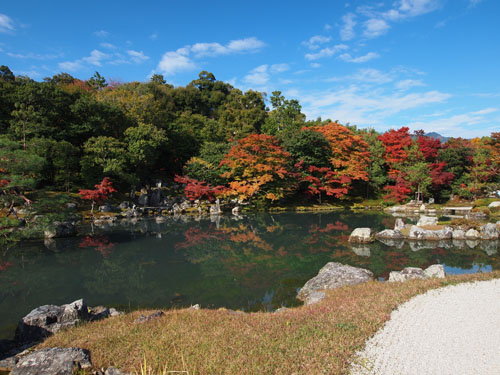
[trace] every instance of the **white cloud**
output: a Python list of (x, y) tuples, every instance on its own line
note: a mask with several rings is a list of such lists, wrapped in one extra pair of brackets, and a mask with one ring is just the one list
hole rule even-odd
[(357, 23), (353, 20), (356, 18), (356, 15), (352, 13), (348, 13), (342, 17), (343, 25), (340, 31), (341, 40), (345, 41), (352, 40), (355, 36), (354, 28), (356, 24)]
[(154, 33), (152, 34), (148, 37), (152, 40), (156, 40), (158, 37), (158, 33)]
[(21, 59), (30, 59), (43, 60), (47, 60), (59, 58), (63, 56), (63, 54), (41, 54), (31, 53), (23, 54), (7, 52), (6, 53), (9, 57)]
[(110, 33), (104, 30), (99, 30), (101, 31), (97, 31), (93, 33), (96, 36), (101, 38), (105, 38), (109, 36), (110, 34)]
[(261, 41), (254, 37), (243, 39), (238, 40), (234, 40), (230, 41), (228, 45), (227, 44), (228, 53), (241, 52), (247, 52), (256, 51), (264, 47), (265, 43)]
[(364, 36), (368, 38), (374, 38), (384, 34), (388, 31), (390, 27), (388, 23), (384, 20), (382, 19), (372, 18), (364, 22), (365, 29), (363, 33)]
[(404, 79), (406, 80), (401, 80), (395, 83), (395, 87), (400, 90), (404, 90), (402, 91), (408, 90), (411, 88), (421, 86), (425, 86), (425, 84), (420, 80), (408, 79)]
[(332, 26), (329, 24), (325, 24), (324, 27), (325, 31), (328, 31), (332, 29)]
[(317, 68), (321, 67), (321, 64), (317, 63), (311, 63), (310, 65), (312, 66), (310, 67)]
[(92, 65), (99, 66), (103, 65), (102, 64), (102, 60), (106, 59), (110, 57), (111, 56), (98, 50), (94, 49), (95, 50), (91, 51), (90, 56), (82, 58), (82, 61)]
[(268, 66), (269, 65), (265, 64), (255, 68), (248, 74), (244, 77), (244, 81), (249, 84), (251, 85), (255, 85), (260, 86), (264, 85), (269, 81), (270, 77), (269, 73), (268, 72)]
[(104, 42), (105, 43), (100, 43), (100, 46), (103, 48), (110, 49), (114, 49), (118, 48), (114, 45), (113, 44)]
[(289, 70), (290, 68), (288, 64), (283, 63), (281, 64), (275, 64), (271, 65), (270, 70), (271, 73), (281, 73)]
[(378, 53), (372, 52), (370, 52), (365, 55), (354, 58), (349, 53), (345, 53), (339, 56), (340, 59), (346, 62), (357, 63), (363, 63), (371, 60), (377, 58), (381, 57)]
[(339, 44), (332, 47), (328, 47), (321, 50), (317, 53), (309, 53), (304, 56), (308, 60), (316, 60), (325, 57), (329, 57), (343, 50), (348, 49), (348, 46), (344, 44)]
[(482, 115), (494, 113), (498, 111), (499, 109), (497, 108), (491, 107), (489, 108), (485, 108), (485, 109), (474, 112), (472, 112), (472, 114), (477, 115)]
[(71, 72), (79, 70), (83, 67), (80, 60), (75, 60), (77, 61), (69, 62), (71, 61), (63, 62), (59, 63), (58, 65), (61, 70), (66, 71), (71, 71)]
[(395, 79), (392, 77), (393, 73), (388, 74), (380, 71), (376, 69), (368, 68), (358, 70), (355, 74), (341, 77), (334, 77), (327, 80), (327, 81), (332, 82), (350, 81), (358, 83), (369, 84), (383, 84), (391, 82)]
[(149, 56), (145, 56), (143, 52), (142, 51), (128, 50), (127, 53), (130, 56), (131, 60), (137, 64), (139, 64), (149, 59)]
[(11, 32), (15, 30), (14, 25), (14, 23), (11, 18), (4, 14), (0, 13), (0, 32)]
[(112, 55), (107, 54), (95, 49), (88, 56), (74, 61), (68, 61), (59, 63), (58, 65), (60, 69), (68, 71), (75, 71), (79, 70), (83, 68), (87, 65), (102, 66), (102, 62), (112, 57)]
[(326, 36), (320, 35), (316, 35), (312, 37), (307, 41), (302, 42), (302, 44), (306, 46), (310, 49), (314, 50), (319, 48), (321, 44), (327, 43), (330, 42), (331, 38)]
[(162, 57), (158, 65), (157, 70), (162, 73), (166, 75), (173, 75), (179, 72), (192, 70), (196, 68), (196, 64), (187, 56), (187, 51), (183, 48), (176, 51), (170, 51), (165, 53)]

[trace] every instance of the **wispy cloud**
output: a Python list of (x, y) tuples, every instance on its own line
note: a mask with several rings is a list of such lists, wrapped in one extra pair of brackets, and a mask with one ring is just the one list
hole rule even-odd
[(363, 63), (380, 57), (379, 53), (374, 52), (370, 52), (362, 56), (356, 57), (352, 57), (349, 53), (345, 53), (339, 56), (340, 59), (346, 62), (357, 63)]
[(268, 70), (268, 66), (269, 65), (265, 64), (255, 68), (248, 74), (244, 77), (244, 81), (248, 84), (257, 86), (261, 86), (266, 84), (269, 81), (270, 77)]
[(354, 28), (356, 24), (355, 20), (356, 16), (356, 15), (352, 13), (348, 13), (342, 17), (343, 25), (340, 31), (340, 34), (341, 40), (346, 41), (352, 40), (355, 36), (355, 33)]
[(47, 54), (27, 53), (26, 54), (18, 53), (6, 52), (6, 56), (7, 55), (12, 58), (25, 59), (44, 60), (48, 60), (53, 59), (60, 58), (64, 55), (62, 53), (58, 54)]
[(232, 40), (225, 45), (216, 42), (210, 43), (197, 43), (180, 48), (175, 51), (167, 51), (162, 57), (158, 65), (156, 70), (167, 75), (173, 75), (182, 71), (188, 71), (196, 68), (197, 66), (193, 59), (204, 57), (214, 57), (222, 55), (226, 55), (244, 53), (250, 53), (257, 52), (267, 44), (254, 37), (236, 40)]
[(100, 30), (93, 33), (93, 34), (98, 37), (103, 38), (105, 38), (109, 36), (111, 34), (107, 31), (103, 30)]
[(385, 84), (394, 81), (394, 72), (386, 73), (376, 69), (370, 68), (363, 68), (365, 69), (360, 69), (355, 73), (351, 75), (344, 76), (338, 77), (332, 77), (326, 81), (333, 82), (352, 82), (366, 84), (377, 84), (375, 85)]
[(284, 63), (280, 64), (275, 64), (271, 65), (270, 70), (271, 73), (281, 73), (289, 70), (290, 68), (290, 66), (288, 64)]
[(110, 43), (104, 42), (102, 43), (100, 43), (100, 45), (102, 48), (111, 49), (117, 49), (117, 46), (114, 45)]
[(328, 57), (332, 56), (340, 51), (348, 49), (348, 46), (344, 44), (339, 44), (332, 47), (327, 47), (323, 49), (316, 53), (309, 53), (305, 55), (306, 59), (311, 61), (326, 57)]
[(104, 53), (98, 50), (94, 49), (89, 56), (73, 61), (68, 61), (59, 63), (59, 68), (66, 71), (70, 71), (74, 72), (84, 68), (89, 65), (100, 67), (103, 61), (108, 59), (112, 57), (112, 55)]
[(364, 25), (365, 29), (363, 33), (363, 37), (364, 36), (367, 38), (374, 38), (382, 35), (386, 33), (390, 29), (390, 25), (384, 20), (382, 19), (372, 18), (364, 22)]
[(319, 48), (321, 44), (327, 43), (331, 41), (331, 37), (329, 37), (321, 35), (316, 35), (312, 37), (308, 40), (301, 43), (306, 46), (311, 50), (315, 50)]
[(145, 56), (143, 52), (142, 51), (128, 50), (127, 49), (127, 53), (132, 61), (137, 64), (139, 64), (149, 59), (149, 56)]
[(425, 84), (420, 80), (408, 79), (404, 79), (406, 80), (401, 80), (395, 83), (395, 87), (400, 90), (406, 91), (414, 87), (425, 86)]
[(12, 32), (15, 30), (14, 23), (11, 18), (4, 14), (0, 13), (0, 32)]

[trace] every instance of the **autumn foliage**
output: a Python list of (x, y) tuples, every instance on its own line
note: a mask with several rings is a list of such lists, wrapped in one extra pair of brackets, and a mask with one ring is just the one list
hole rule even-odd
[(222, 186), (212, 186), (204, 181), (199, 181), (195, 179), (190, 178), (186, 176), (180, 176), (176, 175), (174, 179), (175, 182), (181, 183), (186, 185), (184, 189), (185, 195), (189, 200), (193, 201), (199, 199), (207, 199), (213, 203), (215, 197), (222, 194), (226, 191), (226, 188)]
[(111, 180), (106, 176), (100, 183), (95, 185), (96, 189), (92, 190), (88, 189), (80, 189), (79, 194), (80, 198), (92, 202), (92, 206), (91, 210), (92, 214), (95, 203), (100, 203), (108, 199), (110, 194), (117, 191), (112, 187)]

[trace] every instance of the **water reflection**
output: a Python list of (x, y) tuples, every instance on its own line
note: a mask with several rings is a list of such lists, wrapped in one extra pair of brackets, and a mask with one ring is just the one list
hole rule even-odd
[(24, 243), (4, 251), (0, 258), (0, 322), (0, 336), (10, 336), (18, 319), (37, 306), (45, 304), (62, 304), (84, 297), (91, 306), (101, 304), (126, 309), (145, 307), (176, 307), (199, 303), (204, 307), (221, 307), (249, 310), (270, 310), (295, 304), (296, 291), (327, 262), (335, 261), (369, 269), (379, 278), (387, 278), (390, 271), (412, 266), (424, 268), (435, 263), (445, 264), (450, 272), (475, 272), (479, 270), (500, 269), (499, 241), (478, 241), (406, 242), (402, 240), (378, 242), (366, 245), (350, 245), (347, 240), (350, 233), (355, 227), (370, 227), (377, 231), (393, 226), (395, 219), (384, 215), (337, 212), (325, 214), (262, 214), (237, 218), (226, 216), (189, 218), (185, 216), (169, 217), (164, 223), (155, 220), (108, 223), (88, 229), (88, 233), (79, 238), (49, 240), (44, 242)]

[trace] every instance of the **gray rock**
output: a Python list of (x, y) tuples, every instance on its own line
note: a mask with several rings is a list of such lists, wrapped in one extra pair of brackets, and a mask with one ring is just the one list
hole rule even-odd
[(360, 243), (366, 243), (373, 242), (373, 238), (371, 236), (371, 229), (369, 228), (357, 228), (355, 229), (354, 229), (349, 238), (349, 242)]
[(420, 226), (436, 225), (438, 221), (438, 217), (434, 217), (422, 215), (419, 219), (417, 223), (417, 226), (422, 227)]
[(83, 369), (92, 367), (89, 351), (78, 348), (49, 348), (38, 350), (25, 356), (21, 357), (12, 371), (10, 375), (72, 375), (75, 370)]
[(19, 343), (33, 342), (38, 341), (52, 334), (57, 332), (62, 328), (74, 326), (81, 321), (89, 319), (88, 308), (84, 300), (80, 299), (70, 304), (60, 306), (50, 305), (41, 306), (33, 310), (27, 315), (19, 321), (15, 334), (15, 340)]
[(364, 282), (369, 281), (373, 279), (373, 273), (368, 270), (354, 267), (335, 262), (329, 262), (319, 271), (318, 275), (306, 282), (306, 283), (300, 290), (297, 296), (298, 299), (305, 302), (310, 294), (327, 289), (333, 289), (349, 285), (355, 285)]
[(163, 191), (160, 189), (154, 189), (149, 196), (149, 202), (148, 202), (150, 206), (155, 207), (159, 206), (164, 199), (165, 197)]
[(425, 273), (424, 272), (421, 268), (412, 267), (408, 267), (400, 271), (391, 271), (389, 275), (389, 282), (403, 282), (408, 280), (417, 279), (425, 279), (426, 277)]
[(76, 235), (76, 228), (74, 224), (70, 222), (64, 222), (54, 221), (44, 232), (44, 237), (47, 238), (70, 237)]
[(395, 230), (387, 229), (377, 233), (375, 236), (377, 238), (399, 239), (403, 239), (404, 237), (400, 230), (394, 229)]
[(409, 239), (416, 240), (420, 240), (437, 241), (445, 239), (451, 239), (452, 237), (453, 229), (450, 227), (446, 227), (441, 230), (429, 230), (423, 229), (417, 226), (413, 225), (410, 229), (409, 234)]
[(452, 233), (452, 238), (455, 240), (464, 240), (466, 239), (465, 235), (466, 235), (464, 231), (460, 229), (454, 229)]
[(435, 264), (430, 266), (424, 270), (425, 277), (428, 278), (445, 278), (446, 274), (443, 265), (439, 264)]
[(480, 238), (480, 234), (477, 230), (473, 229), (470, 229), (465, 233), (465, 237), (466, 239), (475, 240)]
[(184, 200), (180, 205), (181, 209), (185, 210), (192, 207), (192, 205), (190, 201), (186, 200)]
[(143, 193), (139, 196), (138, 201), (138, 205), (143, 206), (143, 207), (148, 206), (149, 202), (149, 195), (147, 193)]
[(395, 230), (399, 231), (405, 228), (405, 224), (403, 220), (401, 218), (397, 218), (395, 222), (394, 229)]
[(73, 210), (77, 208), (77, 204), (75, 203), (67, 203), (66, 205), (68, 209), (69, 209)]
[(172, 207), (172, 210), (174, 215), (178, 215), (182, 213), (183, 211), (183, 209), (176, 203), (174, 203)]
[(105, 372), (105, 375), (124, 375), (124, 373), (120, 370), (114, 367), (108, 367)]
[(326, 298), (326, 293), (323, 291), (314, 291), (307, 295), (307, 296), (304, 301), (304, 304), (307, 305), (311, 305), (319, 302)]
[(123, 210), (126, 209), (131, 208), (132, 205), (131, 204), (129, 201), (122, 201), (119, 205), (118, 207)]
[(488, 208), (500, 208), (500, 201), (493, 201), (495, 202), (491, 202), (488, 206)]
[(491, 223), (488, 223), (481, 227), (481, 234), (480, 232), (481, 239), (486, 240), (495, 240), (499, 238), (499, 232), (495, 224)]
[(161, 311), (157, 311), (147, 316), (143, 315), (141, 315), (133, 322), (138, 324), (142, 323), (145, 323), (158, 318), (164, 315), (165, 314)]
[(277, 309), (273, 312), (275, 313), (279, 313), (289, 310), (289, 308), (285, 307), (281, 307)]
[(106, 205), (100, 206), (98, 207), (98, 211), (101, 212), (120, 212), (120, 209), (109, 204), (104, 204)]

